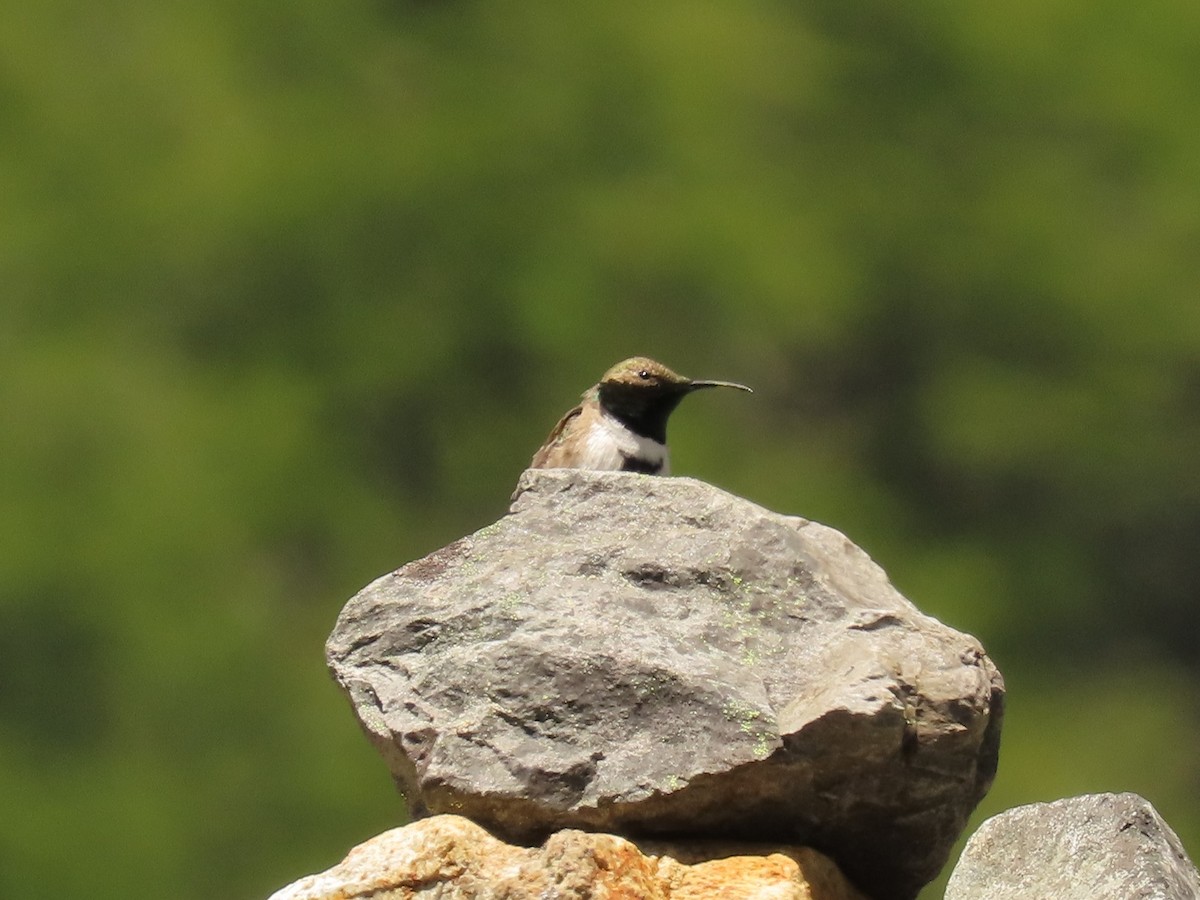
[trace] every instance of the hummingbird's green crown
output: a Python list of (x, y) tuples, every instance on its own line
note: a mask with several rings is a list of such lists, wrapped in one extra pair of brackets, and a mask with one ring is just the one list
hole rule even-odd
[(664, 365), (652, 359), (638, 356), (624, 360), (611, 367), (601, 378), (600, 385), (606, 385), (628, 387), (682, 387), (689, 383), (688, 379), (676, 373)]

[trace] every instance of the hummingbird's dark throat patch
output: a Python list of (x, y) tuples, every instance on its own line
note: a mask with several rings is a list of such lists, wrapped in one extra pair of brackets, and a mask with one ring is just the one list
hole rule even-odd
[(634, 385), (602, 383), (599, 387), (599, 401), (601, 406), (636, 434), (665, 444), (667, 420), (687, 392), (687, 387), (672, 385)]

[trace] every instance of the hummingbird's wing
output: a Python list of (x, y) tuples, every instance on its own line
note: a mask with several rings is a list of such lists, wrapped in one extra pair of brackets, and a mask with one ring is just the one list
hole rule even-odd
[(542, 446), (535, 454), (530, 464), (530, 468), (552, 468), (558, 466), (559, 462), (554, 458), (555, 453), (571, 426), (581, 415), (583, 408), (582, 403), (568, 411), (557, 423)]

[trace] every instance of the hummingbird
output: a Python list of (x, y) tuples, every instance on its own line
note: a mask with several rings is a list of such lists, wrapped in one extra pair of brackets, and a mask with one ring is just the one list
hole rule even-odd
[(608, 370), (598, 383), (583, 393), (580, 403), (562, 417), (531, 461), (530, 468), (573, 468), (638, 472), (649, 474), (669, 474), (669, 453), (666, 443), (667, 420), (683, 398), (695, 390), (714, 387), (727, 387), (753, 393), (749, 387), (731, 382), (689, 379), (676, 373), (664, 365), (646, 357), (634, 357), (618, 363)]

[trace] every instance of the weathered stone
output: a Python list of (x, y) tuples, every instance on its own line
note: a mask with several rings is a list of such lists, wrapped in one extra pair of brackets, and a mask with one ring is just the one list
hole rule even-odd
[(326, 647), (331, 668), (415, 812), (459, 812), (514, 840), (532, 841), (565, 826), (635, 835), (694, 835), (810, 845), (829, 853), (861, 887), (879, 898), (909, 898), (940, 869), (969, 814), (988, 788), (997, 765), (1003, 681), (976, 641), (920, 613), (891, 586), (882, 570), (844, 536), (820, 524), (779, 515), (693, 479), (541, 469), (524, 475), (510, 516), (372, 583), (347, 604)]
[(1196, 900), (1200, 895), (1200, 875), (1185, 853), (1178, 838), (1147, 800), (1133, 793), (1089, 795), (1014, 808), (985, 821), (969, 840), (948, 884), (944, 900), (1157, 900)]
[(542, 846), (531, 849), (504, 843), (463, 817), (440, 814), (384, 833), (353, 849), (343, 862), (320, 874), (306, 877), (275, 893), (269, 900), (400, 900), (434, 896), (446, 900), (580, 900), (595, 898), (618, 900), (866, 900), (843, 877), (834, 863), (813, 849), (793, 847), (760, 847), (714, 843), (690, 845), (673, 852), (672, 844), (656, 845), (652, 856), (622, 837), (568, 830), (553, 834)]

